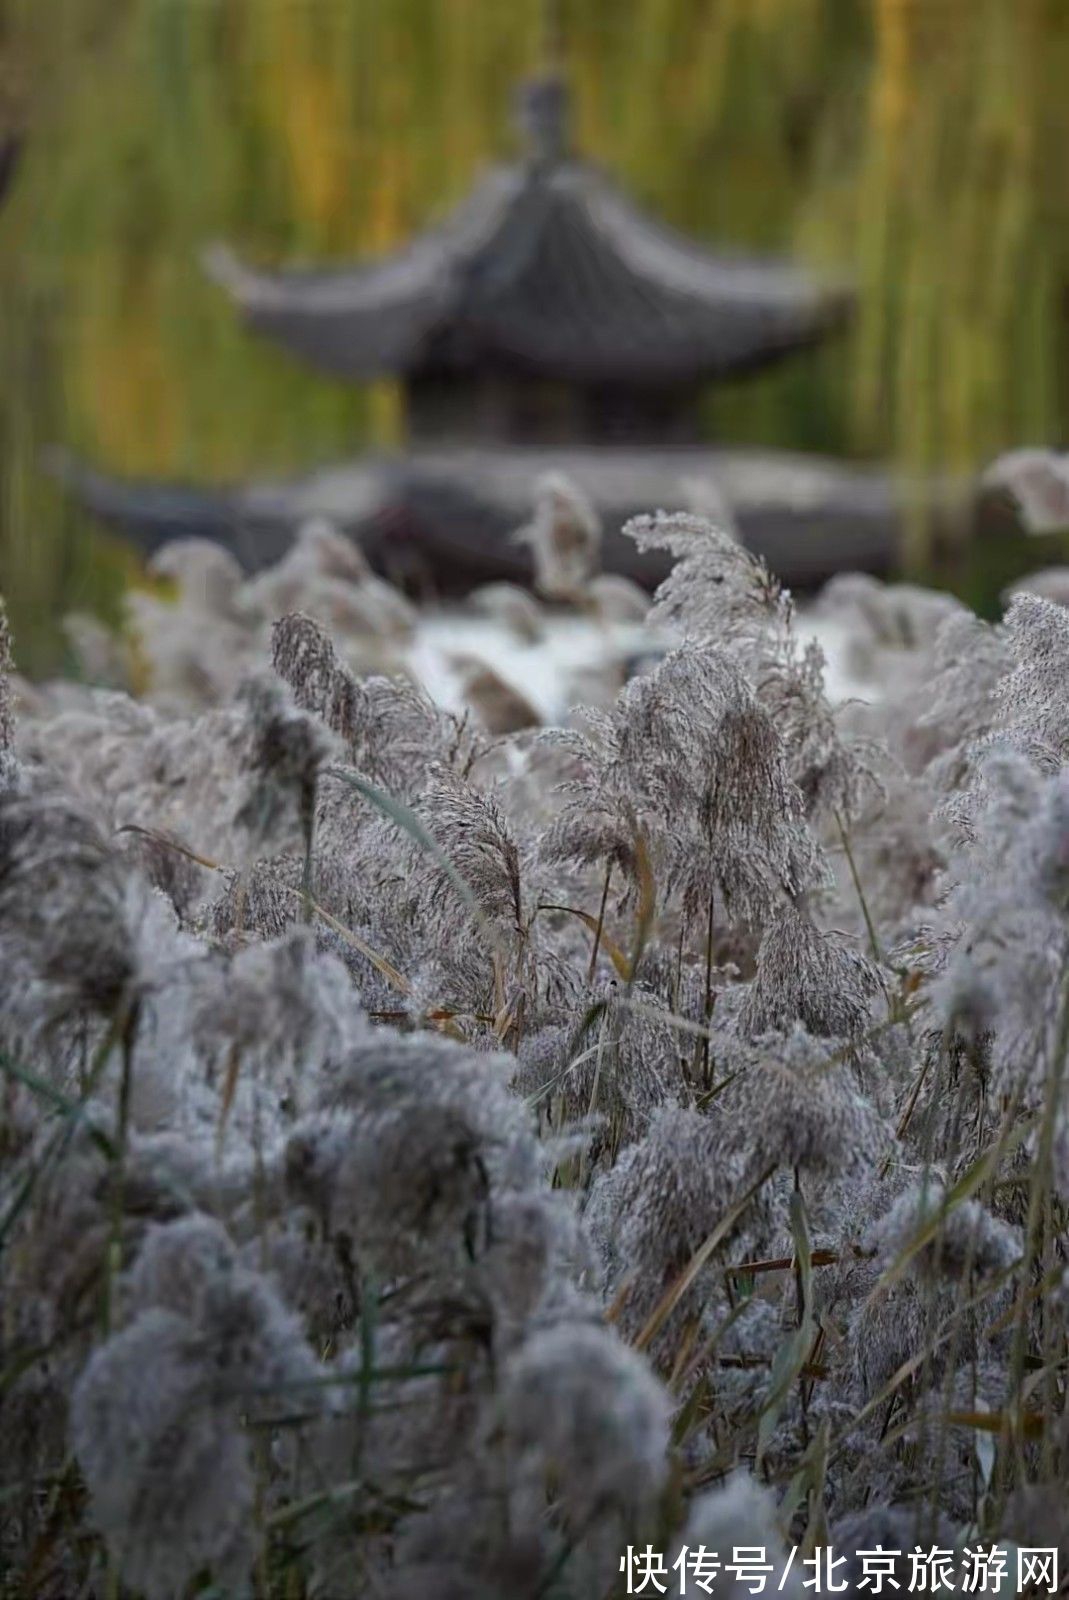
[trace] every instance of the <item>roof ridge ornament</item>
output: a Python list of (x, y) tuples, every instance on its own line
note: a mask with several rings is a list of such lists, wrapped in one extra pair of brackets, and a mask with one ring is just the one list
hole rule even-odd
[(556, 166), (570, 156), (570, 97), (567, 82), (562, 72), (552, 69), (526, 79), (519, 87), (516, 103), (516, 119), (525, 146), (528, 164), (538, 167)]

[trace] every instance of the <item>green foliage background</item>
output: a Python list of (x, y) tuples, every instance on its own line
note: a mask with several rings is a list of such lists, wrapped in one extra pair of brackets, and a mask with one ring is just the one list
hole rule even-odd
[[(100, 603), (115, 590), (116, 558), (39, 475), (39, 449), (58, 438), (111, 469), (212, 479), (314, 463), (398, 436), (398, 406), (389, 386), (359, 394), (306, 373), (245, 335), (196, 263), (202, 244), (222, 236), (259, 258), (344, 256), (389, 247), (461, 195), (482, 161), (508, 148), (511, 85), (540, 58), (543, 0), (0, 0), (0, 117), (28, 127), (27, 159), (0, 223), (0, 572), (29, 668), (52, 663), (62, 609)], [(1009, 444), (1065, 437), (1069, 264), (1069, 4), (1064, 0), (571, 0), (562, 7), (581, 147), (620, 175), (647, 204), (698, 235), (777, 250), (854, 272), (861, 289), (861, 318), (851, 340), (782, 374), (724, 391), (709, 401), (709, 430), (724, 438), (893, 457), (908, 467), (969, 467)]]

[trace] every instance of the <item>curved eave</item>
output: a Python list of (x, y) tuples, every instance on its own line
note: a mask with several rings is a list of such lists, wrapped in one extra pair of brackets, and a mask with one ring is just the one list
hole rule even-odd
[(316, 516), (326, 516), (343, 531), (356, 534), (380, 508), (387, 493), (382, 471), (374, 462), (364, 461), (286, 481), (262, 480), (240, 485), (200, 486), (179, 481), (124, 477), (96, 470), (57, 446), (43, 453), (42, 466), (90, 515), (149, 555), (171, 540), (197, 536), (218, 542), (233, 553), (247, 570), (254, 571), (282, 557), (302, 523)]
[(211, 490), (188, 485), (144, 479), (129, 479), (99, 472), (55, 446), (43, 454), (42, 465), (86, 510), (103, 522), (132, 537), (149, 550), (171, 539), (190, 535), (225, 540), (233, 527), (238, 514), (236, 496), (227, 489)]
[(482, 294), (467, 297), (460, 337), (481, 354), (584, 383), (675, 384), (708, 380), (761, 368), (823, 340), (847, 323), (853, 304), (852, 293), (840, 286), (823, 286), (788, 264), (713, 253), (648, 219), (593, 170), (578, 165), (559, 169), (540, 192), (520, 199), (512, 210), (512, 249), (519, 262), (510, 272), (484, 273)]
[(328, 269), (257, 270), (244, 263), (226, 246), (215, 244), (203, 254), (204, 269), (230, 296), (248, 326), (311, 365), (335, 375), (361, 380), (404, 373), (419, 365), (428, 340), (456, 308), (459, 294), (458, 263), (474, 258), (490, 246), (522, 182), (522, 175), (508, 167), (492, 170), (440, 226), (428, 230), (399, 252), (365, 262)]
[(208, 254), (207, 269), (227, 289), (248, 325), (322, 371), (357, 380), (412, 373), (428, 366), (462, 372), (488, 366), (517, 369), (579, 383), (692, 384), (761, 368), (820, 342), (845, 324), (852, 308), (852, 294), (842, 287), (824, 287), (786, 263), (712, 253), (640, 212), (596, 171), (578, 162), (543, 171), (507, 167), (491, 173), (446, 223), (392, 257), (347, 269), (270, 273), (253, 270), (219, 247)]
[(436, 279), (421, 264), (379, 263), (360, 270), (340, 270), (335, 273), (295, 270), (282, 273), (258, 272), (238, 260), (230, 251), (218, 245), (205, 254), (205, 267), (211, 277), (229, 292), (246, 326), (282, 346), (297, 358), (335, 375), (366, 380), (404, 370), (411, 364), (431, 323), (440, 315), (447, 285), (440, 267)]

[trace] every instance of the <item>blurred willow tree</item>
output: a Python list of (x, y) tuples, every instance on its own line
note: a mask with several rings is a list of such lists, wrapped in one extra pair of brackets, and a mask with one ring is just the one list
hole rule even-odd
[[(245, 334), (197, 265), (202, 244), (221, 236), (261, 259), (346, 256), (390, 247), (460, 197), (481, 163), (508, 146), (507, 108), (513, 82), (538, 61), (546, 0), (103, 0), (0, 0), (0, 117), (16, 115), (30, 127), (27, 159), (0, 224), (0, 568), (30, 667), (46, 661), (56, 635), (41, 624), (69, 605), (97, 604), (114, 577), (113, 562), (37, 470), (41, 447), (57, 437), (113, 470), (211, 478), (289, 469), (397, 438), (397, 398), (387, 384), (361, 394), (303, 371)], [(1011, 442), (1056, 440), (1064, 433), (1069, 229), (1069, 93), (1069, 7), (1056, 0), (569, 0), (563, 10), (581, 149), (614, 169), (651, 207), (697, 235), (795, 254), (854, 272), (862, 298), (856, 333), (845, 345), (710, 398), (710, 428), (723, 438), (894, 456), (904, 467), (969, 467)]]

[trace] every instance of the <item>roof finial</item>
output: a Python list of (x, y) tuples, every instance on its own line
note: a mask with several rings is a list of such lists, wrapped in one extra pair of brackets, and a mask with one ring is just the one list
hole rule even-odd
[(517, 118), (530, 162), (534, 165), (554, 165), (567, 156), (569, 145), (569, 97), (563, 70), (565, 49), (564, 0), (542, 0), (541, 13), (540, 70), (522, 84), (519, 92)]
[(518, 121), (527, 150), (528, 160), (534, 165), (554, 165), (565, 159), (569, 151), (569, 96), (564, 77), (558, 72), (547, 72), (527, 80), (521, 85), (518, 100)]

